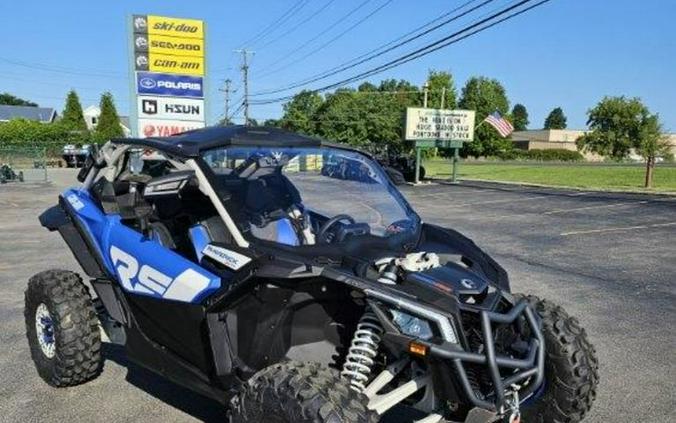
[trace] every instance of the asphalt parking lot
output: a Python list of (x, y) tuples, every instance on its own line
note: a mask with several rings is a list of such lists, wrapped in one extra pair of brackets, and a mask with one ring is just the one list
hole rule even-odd
[[(510, 273), (514, 291), (533, 293), (558, 302), (579, 318), (597, 349), (601, 367), (600, 394), (587, 422), (632, 421), (663, 422), (676, 421), (676, 368), (674, 364), (676, 305), (676, 197), (557, 190), (467, 182), (457, 186), (438, 184), (404, 188), (404, 193), (426, 221), (454, 228), (470, 236), (504, 265)], [(27, 279), (34, 273), (52, 267), (80, 270), (58, 235), (42, 230), (36, 216), (55, 201), (59, 192), (75, 180), (75, 171), (61, 170), (52, 172), (51, 185), (9, 184), (0, 186), (0, 377), (0, 422), (54, 421), (166, 422), (225, 421), (225, 412), (217, 404), (181, 388), (127, 362), (119, 349), (107, 348), (105, 370), (99, 378), (83, 386), (58, 390), (49, 387), (39, 379), (30, 359), (24, 333), (23, 312), (23, 292)]]

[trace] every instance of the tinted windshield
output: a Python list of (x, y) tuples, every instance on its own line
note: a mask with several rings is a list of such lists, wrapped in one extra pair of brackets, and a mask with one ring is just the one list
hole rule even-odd
[[(242, 147), (238, 146), (207, 151), (203, 158), (228, 190), (232, 207), (242, 207), (238, 218), (251, 226), (251, 234), (257, 237), (279, 239), (280, 225), (290, 222), (287, 226), (298, 229), (299, 223), (292, 217), (302, 215), (306, 218), (299, 225), (306, 225), (313, 234), (317, 235), (323, 223), (334, 216), (346, 215), (350, 218), (340, 219), (338, 227), (344, 226), (348, 229), (367, 228), (369, 234), (382, 237), (406, 231), (416, 231), (418, 219), (378, 166), (366, 156), (356, 152), (334, 148), (278, 148)], [(298, 245), (314, 242), (307, 241), (283, 241), (287, 244)]]

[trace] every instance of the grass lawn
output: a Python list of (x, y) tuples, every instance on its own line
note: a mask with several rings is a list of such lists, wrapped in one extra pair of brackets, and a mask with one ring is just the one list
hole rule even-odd
[[(639, 190), (643, 188), (645, 168), (641, 166), (597, 165), (564, 165), (532, 164), (492, 163), (487, 164), (479, 163), (467, 163), (461, 162), (459, 169), (459, 178), (516, 182), (598, 189), (622, 189)], [(654, 174), (654, 191), (676, 191), (676, 167), (663, 167), (658, 164)], [(424, 162), (427, 175), (442, 178), (450, 178), (452, 167), (451, 162), (446, 160), (429, 160)]]

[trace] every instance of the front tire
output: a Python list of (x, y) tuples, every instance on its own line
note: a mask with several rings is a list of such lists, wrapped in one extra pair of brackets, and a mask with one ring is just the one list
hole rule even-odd
[(76, 273), (63, 270), (49, 270), (37, 274), (30, 279), (25, 294), (25, 314), (26, 329), (31, 355), (39, 375), (50, 385), (57, 387), (64, 387), (78, 385), (93, 379), (100, 374), (102, 368), (101, 341), (97, 318), (88, 289)]
[(347, 381), (341, 378), (338, 372), (315, 363), (302, 363), (290, 361), (268, 367), (255, 374), (245, 385), (239, 395), (233, 399), (231, 410), (232, 423), (256, 422), (277, 423), (369, 423), (378, 421), (377, 414), (366, 408), (367, 398), (351, 390)]
[(599, 379), (597, 358), (594, 346), (589, 342), (586, 332), (575, 318), (571, 317), (563, 308), (553, 303), (534, 296), (525, 297), (541, 317), (546, 348), (544, 390), (543, 395), (533, 404), (522, 410), (525, 423), (577, 423), (584, 419), (596, 397), (596, 391)]

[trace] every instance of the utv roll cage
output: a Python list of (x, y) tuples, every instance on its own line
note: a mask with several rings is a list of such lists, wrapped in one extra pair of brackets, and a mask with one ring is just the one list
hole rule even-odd
[[(465, 304), (461, 305), (477, 314), (485, 349), (481, 352), (470, 351), (454, 305), (451, 311), (441, 311), (434, 300), (419, 301), (412, 292), (413, 301), (408, 300), (397, 290), (331, 266), (318, 266), (320, 277), (341, 282), (365, 294), (366, 301), (376, 313), (387, 330), (385, 340), (405, 351), (412, 339), (399, 331), (387, 316), (388, 309), (402, 309), (435, 322), (441, 327), (443, 343), (422, 342), (429, 350), (432, 357), (449, 361), (460, 380), (460, 388), (465, 397), (475, 406), (501, 413), (506, 405), (505, 390), (531, 377), (531, 382), (522, 394), (529, 395), (541, 385), (544, 372), (544, 341), (539, 329), (540, 321), (524, 299), (516, 300), (509, 294), (509, 282), (506, 271), (471, 241), (457, 232), (430, 225), (421, 225), (414, 244), (441, 251), (454, 250), (461, 255), (467, 267), (475, 266), (490, 281), (505, 292), (486, 294), (485, 303), (506, 301), (512, 305), (506, 312), (484, 310)], [(203, 153), (220, 147), (235, 146), (255, 146), (275, 148), (309, 148), (324, 147), (360, 153), (372, 159), (370, 154), (346, 146), (329, 143), (320, 139), (291, 133), (275, 128), (254, 128), (242, 126), (208, 128), (165, 138), (115, 139), (105, 145), (99, 153), (98, 159), (87, 164), (80, 174), (85, 188), (89, 188), (99, 172), (104, 172), (104, 178), (120, 171), (119, 159), (130, 148), (151, 149), (162, 153), (178, 170), (193, 170), (203, 194), (208, 197), (239, 248), (248, 249), (251, 242), (245, 238), (214, 188), (212, 171), (202, 157)], [(518, 318), (526, 323), (532, 336), (526, 357), (521, 359), (506, 357), (496, 352), (492, 324), (513, 324)], [(468, 363), (487, 367), (494, 392), (480, 394), (467, 374), (466, 367)], [(289, 254), (290, 262), (305, 263), (311, 262), (301, 249), (277, 245), (276, 257), (283, 261), (284, 254)], [(222, 302), (227, 292), (205, 301), (209, 325), (217, 326), (218, 315), (208, 312), (211, 305)], [(224, 366), (229, 371), (236, 364), (217, 361), (216, 366)], [(401, 194), (392, 186), (397, 196), (412, 210)], [(266, 250), (265, 243), (256, 246), (261, 252)], [(450, 324), (452, 336), (444, 328)], [(67, 202), (63, 201), (63, 207), (70, 208)]]

